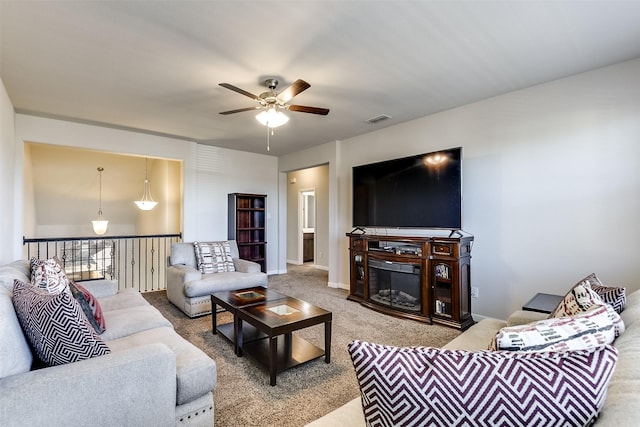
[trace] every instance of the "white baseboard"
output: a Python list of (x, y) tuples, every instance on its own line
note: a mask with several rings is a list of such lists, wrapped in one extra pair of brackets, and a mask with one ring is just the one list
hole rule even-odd
[(337, 283), (333, 282), (329, 282), (328, 285), (328, 287), (335, 288), (339, 289), (350, 290), (350, 286), (347, 284)]

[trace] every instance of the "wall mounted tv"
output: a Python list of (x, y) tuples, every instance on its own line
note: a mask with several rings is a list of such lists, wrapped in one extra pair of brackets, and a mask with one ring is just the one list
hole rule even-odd
[(406, 228), (431, 228), (461, 230), (461, 167), (462, 147), (445, 150), (353, 167), (353, 227)]

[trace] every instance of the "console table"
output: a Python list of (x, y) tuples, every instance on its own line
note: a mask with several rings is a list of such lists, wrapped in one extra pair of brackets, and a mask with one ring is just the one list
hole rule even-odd
[(416, 237), (371, 235), (363, 233), (347, 233), (349, 240), (350, 268), (350, 287), (349, 300), (356, 301), (369, 308), (388, 314), (429, 323), (437, 323), (463, 330), (475, 323), (471, 315), (470, 268), (472, 236), (458, 237)]

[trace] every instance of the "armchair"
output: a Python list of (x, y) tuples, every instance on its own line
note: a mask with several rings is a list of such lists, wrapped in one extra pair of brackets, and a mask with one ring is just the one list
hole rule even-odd
[(235, 290), (259, 286), (267, 287), (267, 275), (262, 272), (259, 264), (239, 258), (238, 246), (235, 240), (229, 240), (232, 258), (235, 271), (229, 271), (204, 274), (200, 272), (196, 255), (194, 242), (187, 242), (173, 243), (167, 269), (167, 291), (168, 299), (188, 316), (192, 318), (211, 313), (211, 305), (210, 294), (215, 292)]

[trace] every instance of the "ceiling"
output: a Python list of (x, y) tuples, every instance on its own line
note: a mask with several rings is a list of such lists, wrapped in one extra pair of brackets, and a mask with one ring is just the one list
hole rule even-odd
[[(266, 78), (278, 77), (281, 90), (298, 79), (305, 79), (312, 87), (295, 97), (292, 103), (331, 109), (328, 117), (289, 111), (290, 122), (274, 131), (269, 154), (278, 156), (333, 141), (344, 139), (505, 93), (640, 56), (640, 1), (336, 1), (320, 0), (298, 1), (56, 1), (0, 0), (0, 75), (17, 112), (111, 126), (170, 136), (215, 146), (266, 154), (267, 130), (255, 120), (253, 111), (224, 116), (218, 112), (255, 105), (251, 99), (217, 85), (224, 81), (257, 95), (267, 89), (262, 84)], [(385, 113), (392, 118), (370, 125), (365, 120)]]

